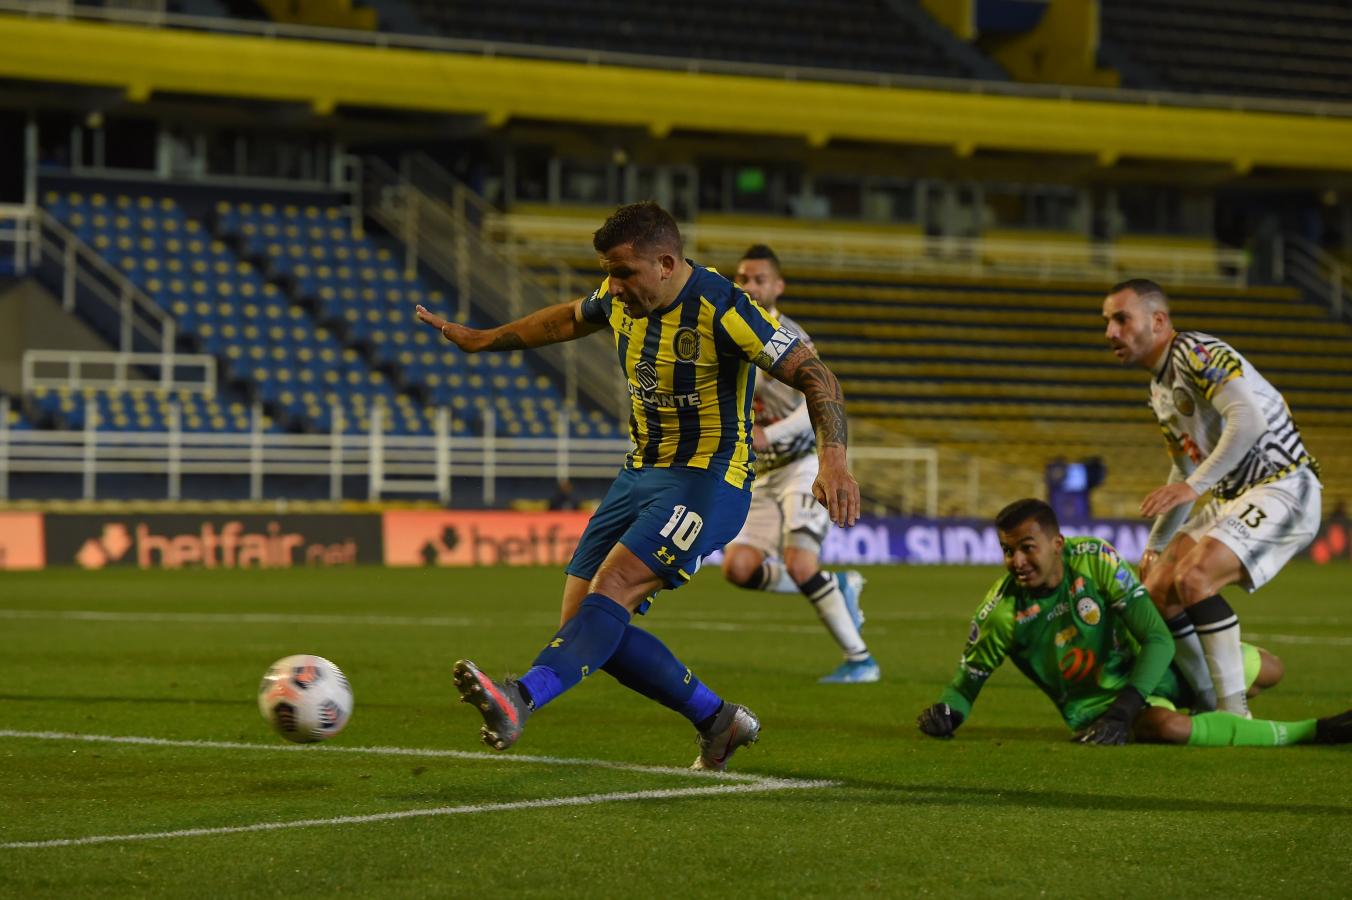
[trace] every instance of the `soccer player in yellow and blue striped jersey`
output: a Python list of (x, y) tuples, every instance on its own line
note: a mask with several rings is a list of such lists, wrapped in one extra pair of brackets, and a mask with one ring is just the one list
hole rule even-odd
[(674, 301), (645, 317), (634, 318), (621, 295), (612, 293), (610, 277), (581, 305), (581, 315), (586, 322), (610, 327), (631, 398), (630, 433), (635, 445), (626, 462), (630, 468), (685, 467), (717, 473), (732, 487), (749, 488), (751, 480), (750, 418), (754, 383), (753, 362), (772, 365), (799, 341), (797, 334), (784, 328), (742, 290), (710, 268), (692, 265), (690, 276)]
[(595, 234), (593, 243), (607, 278), (590, 297), (549, 307), (496, 329), (468, 329), (418, 307), (417, 316), (465, 351), (513, 350), (572, 340), (609, 327), (632, 399), (630, 429), (634, 444), (616, 480), (592, 518), (567, 569), (561, 627), (521, 679), (495, 683), (467, 659), (455, 663), (455, 680), (464, 698), (483, 714), (485, 742), (501, 751), (516, 742), (529, 715), (597, 669), (604, 669), (621, 683), (685, 715), (697, 728), (701, 750), (694, 767), (722, 769), (734, 750), (757, 739), (760, 723), (746, 707), (727, 703), (696, 678), (654, 635), (629, 623), (656, 590), (679, 587), (693, 575), (702, 559), (736, 536), (748, 512), (752, 479), (751, 403), (756, 367), (804, 393), (817, 439), (820, 469), (812, 491), (838, 525), (853, 524), (859, 513), (859, 491), (845, 463), (847, 432), (843, 395), (836, 378), (806, 345), (725, 277), (686, 259), (677, 223), (659, 205), (648, 202), (620, 207)]

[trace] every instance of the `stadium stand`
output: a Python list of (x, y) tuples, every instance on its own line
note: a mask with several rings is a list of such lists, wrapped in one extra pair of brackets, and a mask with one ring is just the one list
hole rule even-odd
[[(12, 430), (31, 430), (33, 426), (32, 422), (25, 416), (18, 399), (10, 397), (9, 405), (5, 426)], [(5, 399), (6, 395), (0, 393), (0, 399)]]
[[(447, 310), (455, 290), (424, 286), (435, 276), (425, 272), (409, 274), (397, 262), (394, 252), (368, 235), (354, 235), (343, 210), (336, 206), (234, 202), (223, 199), (215, 205), (214, 220), (219, 233), (238, 239), (245, 257), (262, 262), (270, 274), (286, 279), (292, 295), (312, 301), (314, 314), (381, 370), (390, 372), (401, 386), (425, 397), (431, 407), (450, 406), (458, 420), (480, 421), (483, 409), (493, 406), (508, 435), (540, 436), (555, 434), (562, 399), (549, 376), (530, 369), (523, 353), (479, 355), (447, 354), (431, 331), (412, 327), (411, 310), (416, 303)], [(595, 411), (574, 410), (572, 430), (580, 436), (612, 436), (615, 425)], [(430, 428), (430, 418), (424, 415), (423, 428)]]
[[(802, 272), (795, 274), (781, 306), (813, 334), (820, 351), (841, 376), (852, 415), (871, 420), (898, 436), (971, 457), (997, 459), (1038, 470), (1054, 458), (1103, 457), (1110, 478), (1102, 492), (1103, 505), (1126, 514), (1167, 470), (1160, 437), (1146, 406), (1146, 386), (1141, 372), (1120, 369), (1104, 349), (1099, 312), (1104, 285), (1041, 285), (946, 280), (903, 284)], [(1288, 288), (1221, 289), (1180, 286), (1173, 291), (1177, 327), (1211, 332), (1234, 344), (1283, 392), (1314, 453), (1323, 460), (1332, 493), (1345, 496), (1352, 487), (1352, 460), (1345, 451), (1352, 421), (1352, 325), (1330, 320), (1326, 311)]]
[(1150, 88), (1157, 87), (1190, 92), (1352, 102), (1352, 60), (1346, 51), (1352, 36), (1352, 8), (1337, 0), (1312, 0), (1296, 4), (1275, 4), (1249, 0), (1100, 0), (1103, 45), (1109, 58), (1126, 58), (1132, 65), (1120, 67), (1128, 87)]
[(734, 4), (703, 0), (668, 9), (642, 8), (612, 0), (588, 0), (562, 5), (544, 0), (511, 0), (490, 4), (436, 0), (409, 0), (425, 24), (450, 37), (676, 57), (785, 66), (827, 68), (958, 78), (1007, 79), (999, 67), (934, 24), (913, 0), (809, 0), (805, 3), (768, 0)]
[[(437, 405), (453, 407), (453, 433), (467, 434), (482, 427), (483, 409), (494, 408), (501, 433), (513, 436), (554, 435), (562, 400), (547, 376), (529, 370), (522, 354), (465, 357), (444, 353), (431, 333), (412, 326), (411, 309), (415, 302), (439, 303), (442, 293), (405, 277), (388, 248), (353, 234), (337, 206), (219, 202), (213, 215), (219, 234), (213, 234), (169, 195), (136, 195), (113, 191), (51, 190), (44, 193), (44, 206), (173, 315), (193, 348), (218, 357), (227, 386), (219, 397), (104, 390), (44, 390), (31, 397), (35, 409), (64, 427), (82, 427), (90, 407), (104, 426), (121, 430), (161, 429), (167, 424), (171, 403), (180, 403), (184, 428), (242, 430), (249, 427), (247, 401), (258, 398), (270, 413), (269, 428), (324, 432), (334, 427), (333, 409), (340, 409), (346, 432), (366, 432), (377, 402), (389, 411), (384, 428), (394, 434), (432, 434)], [(612, 435), (616, 427), (593, 411), (575, 410), (571, 431), (583, 437)]]
[[(1095, 496), (1099, 511), (1132, 517), (1143, 495), (1158, 484), (1168, 468), (1159, 433), (1146, 407), (1147, 389), (1142, 373), (1120, 369), (1105, 348), (1099, 311), (1105, 288), (1114, 281), (1153, 269), (1161, 245), (1186, 251), (1186, 264), (1170, 275), (1155, 275), (1174, 296), (1178, 327), (1212, 332), (1235, 345), (1284, 393), (1313, 452), (1323, 461), (1331, 496), (1352, 495), (1352, 455), (1343, 451), (1352, 432), (1352, 326), (1330, 318), (1329, 309), (1288, 286), (1241, 286), (1220, 276), (1214, 240), (1128, 238), (1117, 245), (1119, 271), (1103, 280), (1000, 275), (988, 263), (985, 274), (906, 274), (860, 257), (841, 265), (793, 263), (802, 251), (791, 230), (770, 220), (742, 231), (740, 238), (692, 239), (689, 253), (730, 273), (741, 249), (768, 233), (791, 249), (784, 253), (788, 289), (780, 307), (805, 327), (843, 382), (852, 419), (870, 443), (937, 448), (945, 463), (940, 489), (943, 510), (971, 508), (969, 481), (1015, 483), (1011, 500), (1040, 484), (1045, 465), (1054, 459), (1103, 458), (1109, 478)], [(528, 248), (558, 252), (570, 217), (530, 215), (501, 222), (504, 241), (514, 234)], [(594, 269), (585, 257), (569, 255), (578, 289), (594, 282)], [(835, 232), (820, 222), (813, 239), (827, 245)], [(852, 242), (854, 249), (877, 253), (882, 245)], [(1092, 250), (1082, 237), (1078, 244), (1087, 260)], [(871, 472), (875, 489), (887, 476)]]

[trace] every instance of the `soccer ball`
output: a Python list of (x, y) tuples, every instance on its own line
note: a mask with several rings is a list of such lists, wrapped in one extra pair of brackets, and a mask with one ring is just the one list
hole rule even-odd
[(271, 665), (263, 677), (258, 693), (259, 709), (264, 719), (283, 737), (297, 743), (317, 742), (333, 737), (346, 725), (353, 708), (353, 695), (348, 681), (340, 669), (327, 659), (312, 655), (292, 655), (281, 659)]

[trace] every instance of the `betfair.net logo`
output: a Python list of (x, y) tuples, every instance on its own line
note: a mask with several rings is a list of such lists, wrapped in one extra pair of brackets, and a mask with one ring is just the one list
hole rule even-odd
[(125, 525), (118, 523), (109, 523), (104, 525), (100, 537), (86, 540), (76, 555), (75, 561), (85, 569), (100, 569), (123, 558), (132, 545), (132, 540)]
[(85, 540), (73, 557), (82, 568), (96, 570), (124, 561), (139, 568), (287, 568), (297, 565), (351, 565), (356, 562), (357, 546), (351, 539), (332, 544), (309, 543), (303, 534), (284, 530), (279, 522), (271, 521), (258, 531), (248, 531), (242, 521), (226, 521), (217, 525), (205, 521), (189, 532), (156, 534), (142, 521), (131, 527), (122, 522), (105, 522), (99, 535)]

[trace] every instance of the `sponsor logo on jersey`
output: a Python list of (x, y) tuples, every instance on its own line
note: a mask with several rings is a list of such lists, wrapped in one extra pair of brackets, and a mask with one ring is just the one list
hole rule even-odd
[(701, 405), (701, 398), (697, 391), (684, 394), (676, 394), (640, 389), (629, 383), (628, 388), (631, 395), (639, 399), (646, 407), (683, 408), (697, 407)]
[(1075, 579), (1071, 587), (1071, 591), (1072, 595), (1077, 595), (1085, 591), (1086, 583), (1084, 577), (1082, 576)]
[(1079, 632), (1078, 628), (1073, 624), (1058, 632), (1055, 636), (1055, 647), (1061, 648), (1078, 636)]
[(1130, 571), (1125, 568), (1119, 568), (1113, 577), (1121, 584), (1124, 589), (1131, 589), (1133, 582), (1133, 577)]
[(1076, 608), (1078, 614), (1081, 620), (1086, 624), (1090, 626), (1097, 625), (1101, 619), (1101, 610), (1098, 604), (1090, 597), (1086, 596), (1081, 598), (1078, 602)]
[(1096, 657), (1093, 651), (1079, 648), (1072, 648), (1059, 661), (1060, 670), (1064, 679), (1069, 682), (1076, 682), (1082, 680), (1093, 672), (1096, 661)]
[(1036, 603), (1024, 610), (1016, 613), (1015, 620), (1018, 625), (1037, 617), (1041, 610), (1040, 604)]
[(665, 565), (672, 565), (676, 560), (676, 556), (668, 550), (666, 546), (662, 546), (652, 555)]
[(1003, 594), (998, 594), (986, 601), (978, 611), (975, 618), (976, 622), (984, 621), (1003, 598)]
[(1195, 410), (1195, 404), (1190, 394), (1183, 387), (1175, 387), (1172, 393), (1172, 397), (1175, 408), (1184, 416), (1190, 416), (1194, 414)]
[(1063, 616), (1068, 613), (1070, 608), (1068, 604), (1063, 601), (1052, 608), (1048, 615), (1048, 619), (1054, 619)]
[(635, 366), (635, 377), (640, 388), (646, 392), (655, 391), (658, 385), (658, 379), (655, 364), (644, 359)]
[(796, 333), (781, 326), (774, 333), (754, 358), (753, 363), (760, 368), (768, 370), (777, 362), (798, 338)]
[(701, 399), (698, 392), (678, 394), (657, 391), (658, 377), (655, 365), (651, 361), (644, 360), (635, 365), (634, 374), (638, 384), (628, 383), (629, 393), (640, 400), (644, 405), (652, 407), (679, 408), (697, 407), (701, 405)]
[(673, 341), (673, 352), (678, 360), (686, 362), (693, 361), (698, 358), (700, 351), (700, 335), (695, 329), (687, 327), (677, 328)]

